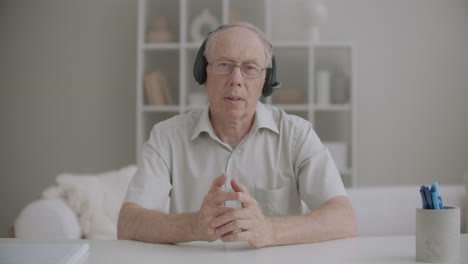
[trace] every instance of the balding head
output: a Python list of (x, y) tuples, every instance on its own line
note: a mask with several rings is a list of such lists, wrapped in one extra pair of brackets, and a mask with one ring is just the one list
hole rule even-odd
[(250, 30), (252, 32), (256, 35), (263, 45), (265, 57), (264, 67), (270, 68), (272, 64), (272, 57), (273, 51), (272, 46), (270, 42), (267, 38), (264, 32), (259, 29), (253, 25), (248, 23), (242, 22), (238, 22), (240, 23), (227, 24), (220, 27), (208, 35), (205, 49), (204, 54), (207, 60), (210, 61), (213, 45), (218, 34), (219, 33), (229, 28), (238, 27)]

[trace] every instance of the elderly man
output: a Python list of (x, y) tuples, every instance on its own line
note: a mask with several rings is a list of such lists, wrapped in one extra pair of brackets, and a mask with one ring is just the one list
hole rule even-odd
[[(355, 236), (358, 231), (354, 212), (348, 199), (339, 174), (327, 149), (323, 146), (309, 122), (300, 118), (287, 114), (282, 110), (259, 102), (260, 96), (270, 94), (272, 67), (272, 48), (262, 31), (249, 24), (223, 25), (209, 35), (202, 46), (194, 68), (195, 78), (205, 86), (209, 99), (209, 105), (206, 109), (193, 111), (156, 124), (153, 128), (149, 139), (143, 146), (142, 160), (130, 184), (120, 213), (118, 225), (118, 238), (160, 243), (174, 243), (200, 240), (247, 241), (254, 247), (315, 242)], [(305, 202), (311, 211), (302, 214), (301, 200)], [(164, 205), (170, 197), (170, 214), (164, 213)]]

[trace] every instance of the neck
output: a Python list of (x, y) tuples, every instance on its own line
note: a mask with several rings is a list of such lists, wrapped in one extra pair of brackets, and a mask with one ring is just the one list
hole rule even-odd
[(251, 115), (231, 120), (215, 115), (210, 111), (210, 119), (215, 133), (221, 140), (223, 142), (229, 145), (234, 149), (242, 140), (249, 132), (253, 125), (254, 121), (255, 113)]

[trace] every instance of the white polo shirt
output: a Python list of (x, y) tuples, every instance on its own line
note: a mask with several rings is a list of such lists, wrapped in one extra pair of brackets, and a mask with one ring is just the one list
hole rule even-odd
[[(255, 120), (252, 129), (235, 149), (222, 142), (215, 133), (210, 121), (208, 108), (189, 112), (158, 123), (152, 129), (149, 140), (143, 145), (142, 157), (137, 170), (129, 185), (125, 201), (136, 203), (148, 209), (163, 210), (167, 200), (170, 196), (170, 213), (174, 214), (196, 212), (201, 208), (202, 201), (209, 190), (214, 179), (226, 170), (229, 179), (236, 179), (248, 188), (249, 192), (258, 202), (265, 215), (297, 215), (302, 213), (301, 199), (313, 210), (320, 208), (323, 203), (333, 197), (346, 194), (341, 178), (329, 152), (320, 141), (309, 122), (299, 117), (287, 114), (281, 109), (258, 102), (256, 109)], [(224, 189), (231, 189), (229, 180)]]

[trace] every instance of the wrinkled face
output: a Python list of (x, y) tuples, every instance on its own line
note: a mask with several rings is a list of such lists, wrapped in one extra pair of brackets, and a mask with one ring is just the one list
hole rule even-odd
[(205, 84), (209, 99), (210, 107), (210, 114), (214, 115), (227, 119), (235, 119), (250, 118), (254, 115), (257, 103), (261, 95), (265, 79), (265, 69), (258, 78), (249, 78), (242, 75), (240, 67), (235, 67), (229, 75), (221, 75), (214, 72), (212, 63), (218, 61), (224, 61), (233, 62), (239, 65), (242, 63), (254, 63), (264, 68), (266, 59), (263, 44), (257, 35), (248, 29), (240, 27), (232, 27), (219, 32), (214, 36), (211, 51), (207, 57), (209, 65), (207, 67), (207, 80)]

